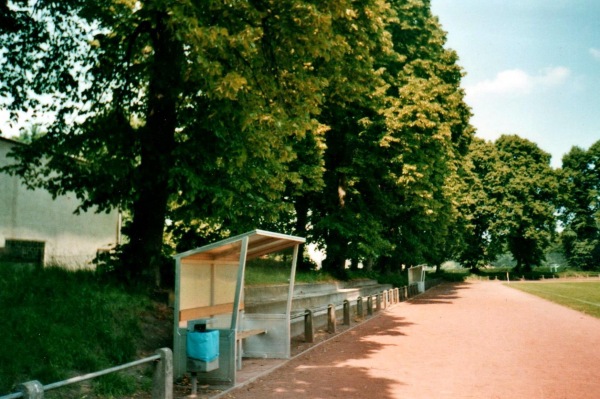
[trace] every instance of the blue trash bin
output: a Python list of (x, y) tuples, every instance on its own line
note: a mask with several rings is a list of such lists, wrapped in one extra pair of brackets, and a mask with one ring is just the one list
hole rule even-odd
[(188, 362), (188, 370), (194, 372), (196, 371), (205, 372), (211, 371), (219, 367), (218, 365), (219, 351), (219, 330), (195, 330), (187, 333), (187, 338), (186, 342)]

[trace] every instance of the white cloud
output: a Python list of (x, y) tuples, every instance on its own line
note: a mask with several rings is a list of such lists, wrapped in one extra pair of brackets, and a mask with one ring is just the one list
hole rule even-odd
[(594, 48), (590, 48), (589, 51), (593, 58), (599, 61), (600, 61), (600, 49)]
[(570, 77), (571, 72), (568, 68), (564, 67), (554, 67), (545, 69), (542, 74), (533, 78), (535, 83), (544, 86), (556, 86), (560, 85), (566, 81)]
[(541, 71), (537, 75), (532, 75), (520, 69), (512, 69), (499, 72), (492, 80), (484, 80), (466, 88), (466, 91), (469, 96), (476, 96), (484, 94), (517, 95), (525, 95), (531, 93), (535, 88), (540, 87), (556, 86), (565, 82), (570, 75), (570, 70), (565, 67), (556, 67), (552, 68), (547, 68)]

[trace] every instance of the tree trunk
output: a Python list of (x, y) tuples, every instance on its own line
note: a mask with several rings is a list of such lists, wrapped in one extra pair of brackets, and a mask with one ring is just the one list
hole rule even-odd
[(179, 44), (172, 39), (166, 25), (166, 15), (159, 15), (157, 24), (152, 34), (154, 49), (154, 69), (148, 89), (148, 106), (145, 126), (140, 131), (141, 162), (137, 170), (137, 175), (134, 183), (136, 192), (131, 225), (129, 231), (129, 241), (124, 250), (124, 264), (130, 269), (128, 273), (130, 277), (136, 279), (140, 278), (142, 282), (160, 286), (164, 225), (169, 195), (169, 177), (173, 163), (172, 159), (175, 142), (177, 89), (180, 85), (179, 66), (180, 55)]
[(329, 234), (326, 238), (326, 257), (323, 262), (323, 269), (331, 274), (335, 277), (343, 280), (347, 278), (347, 274), (345, 266), (346, 265), (348, 245), (345, 238), (337, 234)]
[(364, 262), (363, 270), (367, 272), (369, 272), (373, 271), (373, 269), (374, 259), (371, 257)]

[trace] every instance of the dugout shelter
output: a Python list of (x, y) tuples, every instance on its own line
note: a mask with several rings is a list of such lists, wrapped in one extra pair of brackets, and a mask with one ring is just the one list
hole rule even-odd
[[(242, 368), (242, 357), (277, 358), (290, 358), (290, 320), (292, 299), (299, 246), (305, 242), (304, 238), (261, 230), (254, 230), (246, 233), (175, 255), (174, 338), (173, 355), (174, 377), (179, 377), (186, 373), (186, 335), (199, 323), (206, 324), (207, 329), (219, 331), (219, 368), (199, 375), (198, 380), (201, 384), (232, 386), (236, 383), (236, 371)], [(289, 270), (289, 281), (287, 305), (283, 313), (246, 313), (244, 307), (244, 279), (247, 260), (291, 249), (293, 253)]]

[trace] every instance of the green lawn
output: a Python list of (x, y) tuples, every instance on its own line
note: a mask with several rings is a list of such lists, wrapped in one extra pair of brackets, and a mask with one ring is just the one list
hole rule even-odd
[(509, 286), (571, 308), (595, 317), (600, 318), (600, 281), (587, 281), (583, 282), (524, 282), (510, 283)]

